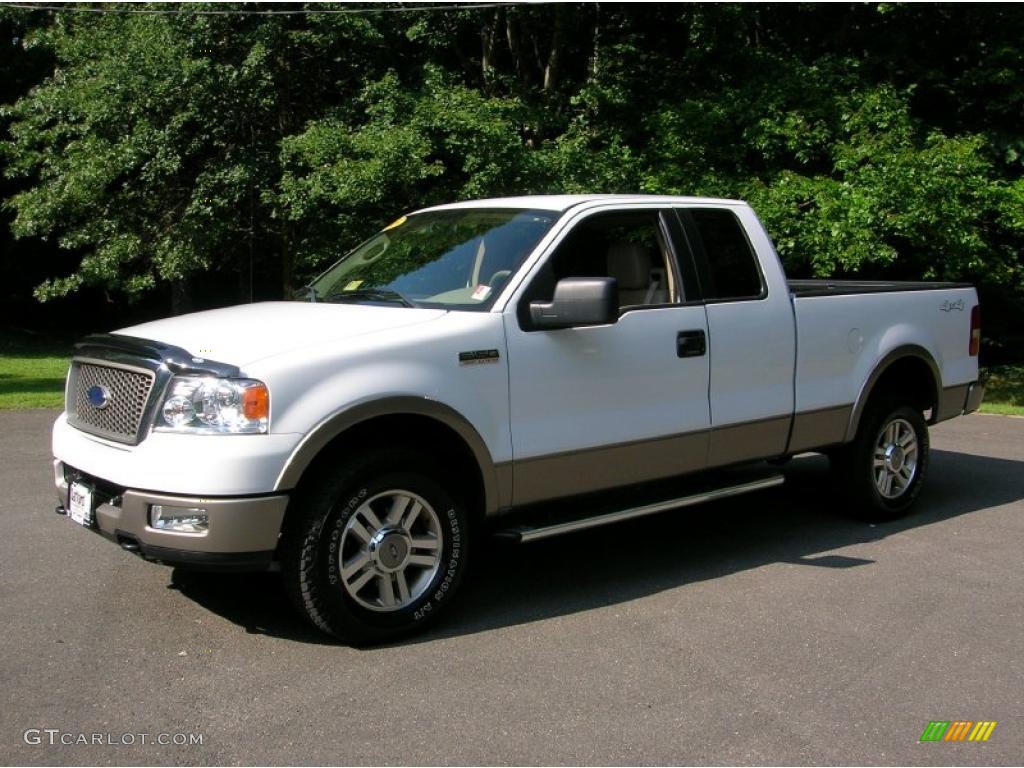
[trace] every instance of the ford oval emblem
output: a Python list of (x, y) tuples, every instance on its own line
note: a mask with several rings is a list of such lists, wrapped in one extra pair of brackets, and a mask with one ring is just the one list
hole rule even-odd
[(86, 398), (89, 405), (98, 410), (102, 410), (109, 406), (111, 399), (111, 393), (107, 388), (101, 385), (93, 385), (86, 391)]

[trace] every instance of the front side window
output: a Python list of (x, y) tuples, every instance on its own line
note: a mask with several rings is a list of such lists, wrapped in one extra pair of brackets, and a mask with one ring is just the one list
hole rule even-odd
[(488, 310), (504, 284), (521, 265), (558, 216), (555, 212), (532, 210), (481, 209), (455, 209), (414, 214), (402, 218), (362, 244), (327, 270), (308, 287), (305, 297), (313, 301), (388, 304), (476, 311)]
[(559, 245), (530, 285), (521, 308), (521, 322), (526, 322), (527, 312), (523, 307), (536, 300), (551, 301), (558, 280), (570, 277), (615, 277), (617, 282), (620, 308), (638, 308), (679, 302), (679, 292), (675, 274), (671, 268), (672, 258), (656, 209), (593, 214), (576, 225)]

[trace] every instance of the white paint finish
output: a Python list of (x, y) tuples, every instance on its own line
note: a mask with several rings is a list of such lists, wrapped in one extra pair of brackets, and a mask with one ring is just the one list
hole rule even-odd
[(67, 464), (88, 474), (127, 488), (196, 496), (241, 495), (271, 492), (280, 469), (302, 437), (297, 434), (277, 433), (269, 435), (190, 435), (153, 432), (137, 446), (126, 446), (89, 435), (68, 425), (63, 413), (53, 426), (53, 455)]
[(795, 346), (792, 312), (788, 299), (775, 293), (762, 301), (735, 302), (709, 305), (707, 309), (710, 330), (711, 370), (710, 388), (712, 423), (717, 427), (787, 415), (793, 412), (793, 381)]
[(855, 355), (859, 353), (863, 346), (864, 342), (864, 338), (859, 328), (852, 328), (847, 335), (847, 348), (850, 353)]
[[(977, 359), (968, 355), (971, 308), (978, 302), (973, 288), (930, 291), (914, 291), (796, 298), (795, 303), (799, 343), (796, 385), (796, 408), (801, 411), (855, 403), (863, 386), (880, 361), (893, 350), (903, 345), (916, 345), (928, 351), (939, 366), (943, 388), (975, 381), (978, 377)], [(851, 351), (847, 341), (852, 328), (858, 328), (863, 341), (859, 351)], [(964, 311), (941, 311), (942, 302), (964, 300)]]
[[(742, 224), (757, 255), (768, 293), (764, 299), (709, 304), (707, 308), (710, 333), (710, 392), (712, 425), (717, 427), (790, 415), (793, 411), (793, 383), (796, 337), (791, 299), (783, 270), (768, 236), (748, 205), (731, 208)], [(786, 448), (783, 443), (776, 448), (780, 452)], [(702, 203), (699, 207), (719, 207)]]
[(744, 205), (741, 201), (713, 198), (682, 196), (630, 195), (608, 194), (582, 195), (544, 195), (509, 197), (466, 201), (435, 206), (424, 210), (449, 210), (471, 208), (516, 208), (556, 211), (564, 211), (570, 208), (593, 203), (618, 207), (637, 204), (667, 207), (674, 205), (697, 204), (708, 204), (737, 206)]
[[(271, 393), (271, 434), (247, 436), (152, 434), (137, 447), (110, 443), (70, 428), (61, 416), (54, 428), (54, 455), (86, 472), (127, 487), (196, 495), (268, 493), (300, 442), (329, 418), (362, 403), (394, 397), (421, 397), (450, 407), (476, 429), (496, 462), (516, 459), (674, 435), (793, 412), (794, 321), (788, 287), (772, 245), (752, 210), (743, 203), (697, 198), (617, 196), (557, 196), (541, 198), (512, 198), (456, 205), (568, 210), (541, 241), (489, 313), (275, 301), (200, 313), (127, 328), (119, 332), (176, 345), (195, 355), (239, 366), (244, 374), (267, 382)], [(728, 207), (740, 217), (761, 260), (770, 294), (762, 301), (632, 311), (610, 326), (527, 333), (519, 330), (514, 308), (526, 282), (571, 227), (589, 213), (608, 210), (688, 206)], [(795, 302), (799, 338), (795, 406), (800, 411), (853, 403), (879, 360), (898, 345), (915, 344), (928, 349), (942, 369), (943, 387), (977, 379), (977, 359), (967, 357), (970, 311), (977, 299), (972, 289), (801, 298)], [(709, 331), (709, 356), (680, 359), (675, 354), (676, 333), (699, 328)], [(498, 363), (459, 366), (459, 352), (498, 349)], [(963, 298), (965, 311), (942, 312), (938, 305)], [(850, 344), (852, 328), (863, 342)]]
[[(501, 315), (328, 304), (314, 305), (274, 303), (218, 311), (239, 334), (257, 308), (269, 316), (279, 311), (282, 319), (272, 341), (262, 350), (247, 339), (238, 340), (218, 324), (212, 338), (221, 338), (219, 360), (233, 364), (247, 354), (258, 358), (242, 365), (242, 374), (266, 382), (271, 396), (271, 434), (250, 436), (153, 433), (137, 446), (112, 445), (64, 425), (62, 417), (55, 426), (54, 455), (79, 469), (127, 487), (179, 493), (242, 494), (276, 491), (276, 481), (303, 438), (328, 418), (361, 403), (397, 397), (419, 397), (445, 404), (464, 417), (478, 432), (495, 462), (511, 460), (504, 334)], [(208, 326), (210, 312), (190, 315), (133, 328), (131, 333), (195, 350), (198, 330)], [(481, 349), (499, 349), (498, 363), (460, 366), (458, 353)], [(288, 313), (292, 306), (315, 308), (319, 326), (302, 327), (302, 313)], [(299, 343), (287, 346), (281, 327), (286, 326)], [(405, 315), (406, 323), (394, 322)]]
[(509, 353), (512, 433), (516, 459), (655, 438), (707, 429), (710, 424), (707, 396), (708, 356), (679, 358), (675, 352), (678, 331), (707, 329), (703, 306), (635, 310), (626, 313), (613, 325), (545, 331), (521, 331), (513, 312), (505, 314)]
[(262, 302), (188, 314), (147, 323), (119, 330), (119, 334), (154, 340), (181, 347), (195, 356), (244, 367), (251, 362), (278, 354), (305, 349), (313, 350), (376, 332), (414, 325), (443, 317), (446, 312), (435, 309), (411, 309), (399, 306), (380, 306), (299, 302)]
[[(248, 367), (245, 373), (266, 382), (271, 392), (272, 429), (307, 434), (330, 417), (363, 403), (397, 397), (425, 398), (445, 405), (464, 417), (478, 432), (495, 462), (511, 460), (508, 408), (508, 377), (502, 316), (488, 313), (450, 312), (432, 322), (389, 329), (335, 343), (301, 349), (262, 360)], [(498, 349), (500, 357), (496, 363), (459, 365), (459, 352)]]

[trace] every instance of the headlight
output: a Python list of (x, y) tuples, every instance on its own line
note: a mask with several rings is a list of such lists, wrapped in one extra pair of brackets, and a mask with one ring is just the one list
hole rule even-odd
[(179, 376), (172, 379), (157, 418), (156, 429), (160, 431), (239, 434), (266, 433), (269, 427), (269, 391), (264, 383), (249, 379), (225, 379), (210, 377), (187, 377)]

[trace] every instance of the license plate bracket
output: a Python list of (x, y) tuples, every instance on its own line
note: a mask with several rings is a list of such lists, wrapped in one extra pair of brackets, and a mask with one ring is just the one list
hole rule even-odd
[(70, 484), (69, 491), (68, 516), (75, 522), (86, 527), (93, 527), (95, 520), (95, 493), (92, 487), (84, 483), (75, 481)]

